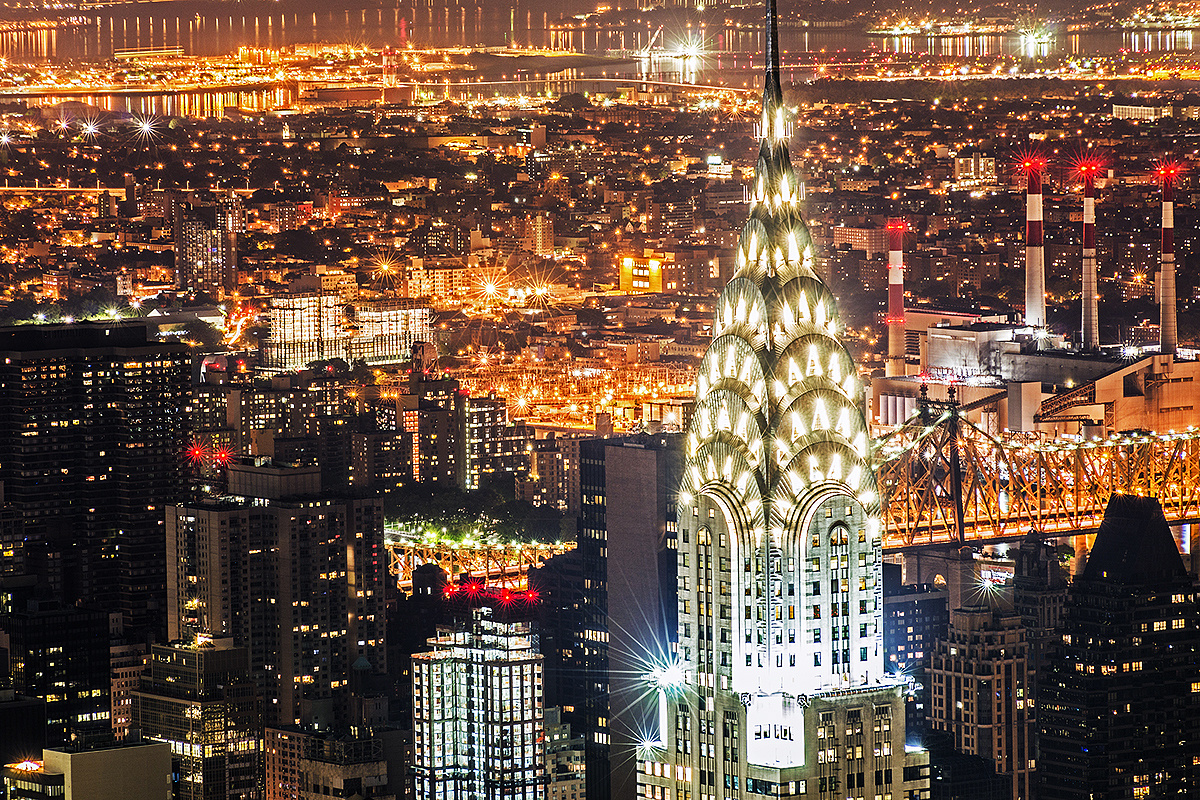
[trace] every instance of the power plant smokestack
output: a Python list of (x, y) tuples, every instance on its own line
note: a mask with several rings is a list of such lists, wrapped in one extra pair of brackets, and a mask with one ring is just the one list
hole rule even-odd
[(1176, 289), (1174, 251), (1174, 218), (1173, 213), (1174, 191), (1174, 183), (1180, 171), (1178, 165), (1165, 163), (1159, 166), (1158, 174), (1162, 188), (1162, 233), (1160, 283), (1160, 353), (1175, 355), (1177, 348), (1176, 301)]
[(1030, 157), (1022, 160), (1022, 167), (1027, 176), (1026, 263), (1025, 324), (1035, 328), (1046, 328), (1044, 244), (1042, 187), (1044, 160)]
[(888, 353), (884, 371), (887, 377), (902, 376), (906, 374), (905, 352), (906, 348), (905, 337), (904, 292), (903, 279), (903, 248), (906, 225), (902, 219), (890, 219), (886, 225), (888, 240), (888, 310), (886, 319), (888, 335)]
[(1099, 351), (1097, 266), (1095, 238), (1095, 177), (1100, 165), (1095, 160), (1083, 160), (1076, 167), (1084, 182), (1083, 204), (1082, 255), (1082, 349), (1091, 352)]

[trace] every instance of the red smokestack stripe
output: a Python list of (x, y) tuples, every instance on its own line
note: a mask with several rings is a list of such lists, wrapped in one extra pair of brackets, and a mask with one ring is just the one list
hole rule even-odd
[[(1084, 180), (1084, 199), (1085, 211), (1083, 225), (1083, 248), (1088, 249), (1095, 249), (1094, 214), (1095, 186), (1093, 173), (1086, 173)], [(1088, 211), (1092, 211), (1090, 220)]]
[(1165, 175), (1163, 181), (1162, 192), (1163, 214), (1162, 241), (1162, 254), (1174, 254), (1174, 230), (1173, 209), (1174, 195), (1173, 176)]
[(1026, 241), (1027, 247), (1036, 247), (1044, 245), (1043, 224), (1042, 220), (1027, 220)]
[(888, 289), (888, 315), (886, 320), (887, 324), (899, 323), (901, 324), (905, 322), (903, 295), (904, 293), (903, 284), (891, 283)]

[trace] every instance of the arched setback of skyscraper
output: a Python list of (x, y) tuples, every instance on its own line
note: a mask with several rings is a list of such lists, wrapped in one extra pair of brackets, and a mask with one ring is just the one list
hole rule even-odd
[(835, 299), (813, 270), (811, 237), (799, 210), (800, 188), (788, 151), (788, 128), (779, 77), (775, 0), (767, 0), (768, 45), (760, 145), (751, 210), (738, 247), (738, 270), (716, 303), (714, 338), (699, 368), (695, 414), (687, 438), (687, 461), (679, 498), (679, 660), (648, 675), (660, 701), (659, 729), (640, 749), (639, 794), (666, 800), (712, 800), (768, 794), (774, 797), (927, 797), (926, 754), (906, 751), (903, 705), (907, 684), (884, 672), (882, 645), (882, 557), (878, 500), (863, 409), (863, 388), (841, 335)]

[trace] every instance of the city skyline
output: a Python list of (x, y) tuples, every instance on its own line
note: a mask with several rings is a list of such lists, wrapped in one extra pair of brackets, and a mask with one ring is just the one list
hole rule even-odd
[(1200, 520), (1200, 283), (1195, 182), (1200, 111), (1187, 6), (1004, 10), (765, 3), (760, 5), (277, 7), (163, 4), (8, 9), (0, 28), (0, 521), (0, 800), (172, 798), (238, 800), (489, 798), (496, 800), (705, 800), (765, 796), (828, 800), (1047, 800), (1187, 796), (1200, 781), (1200, 739), (1190, 721), (1200, 676), (1196, 525)]

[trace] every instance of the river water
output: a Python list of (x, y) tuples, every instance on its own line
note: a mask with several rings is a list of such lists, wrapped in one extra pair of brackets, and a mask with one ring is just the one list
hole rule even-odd
[[(249, 0), (222, 3), (209, 0), (169, 0), (165, 2), (135, 3), (92, 10), (83, 24), (51, 30), (0, 32), (0, 55), (15, 62), (108, 59), (119, 51), (179, 48), (187, 55), (225, 55), (242, 46), (274, 48), (317, 42), (399, 47), (409, 43), (438, 46), (478, 45), (551, 47), (595, 54), (618, 50), (639, 50), (652, 40), (659, 20), (642, 19), (621, 29), (549, 30), (558, 13), (551, 0), (402, 0), (354, 0), (356, 7), (333, 10), (312, 0), (292, 0), (282, 12), (280, 3)], [(810, 79), (824, 66), (829, 74), (893, 53), (900, 64), (925, 52), (939, 57), (1040, 56), (1106, 56), (1115, 54), (1185, 52), (1200, 49), (1200, 35), (1194, 30), (1055, 32), (1047, 42), (1012, 34), (964, 36), (871, 36), (854, 29), (785, 27), (780, 30), (786, 79)], [(726, 85), (752, 84), (762, 55), (762, 34), (759, 25), (700, 24), (689, 28), (680, 22), (681, 35), (665, 32), (660, 43), (672, 47), (686, 38), (706, 54), (694, 59), (666, 59), (651, 70), (657, 74), (670, 73), (687, 82), (720, 82)], [(70, 98), (108, 109), (155, 115), (217, 116), (230, 106), (259, 110), (288, 107), (296, 100), (293, 87), (281, 85), (246, 91), (209, 91), (175, 94), (147, 92)], [(636, 75), (636, 63), (621, 69)], [(41, 98), (42, 104), (69, 98)]]
[[(400, 46), (408, 42), (437, 46), (503, 46), (514, 44), (589, 52), (645, 47), (663, 17), (639, 19), (620, 29), (595, 28), (551, 33), (550, 26), (562, 9), (551, 0), (351, 0), (334, 8), (315, 0), (214, 2), (210, 0), (168, 0), (122, 4), (79, 13), (87, 19), (80, 25), (50, 30), (0, 32), (0, 56), (19, 61), (110, 57), (116, 51), (179, 47), (190, 55), (220, 55), (244, 46), (271, 48), (315, 42), (363, 44), (376, 47)], [(903, 54), (930, 53), (941, 56), (1036, 55), (1105, 55), (1121, 52), (1190, 51), (1200, 46), (1196, 31), (1137, 31), (1057, 32), (1049, 43), (1034, 43), (1018, 35), (873, 37), (854, 29), (781, 27), (781, 47), (789, 52), (883, 51)], [(669, 28), (678, 27), (710, 52), (761, 53), (761, 27), (718, 24), (724, 15), (709, 13), (709, 27), (684, 31), (684, 20), (667, 17), (661, 45), (680, 40)]]

